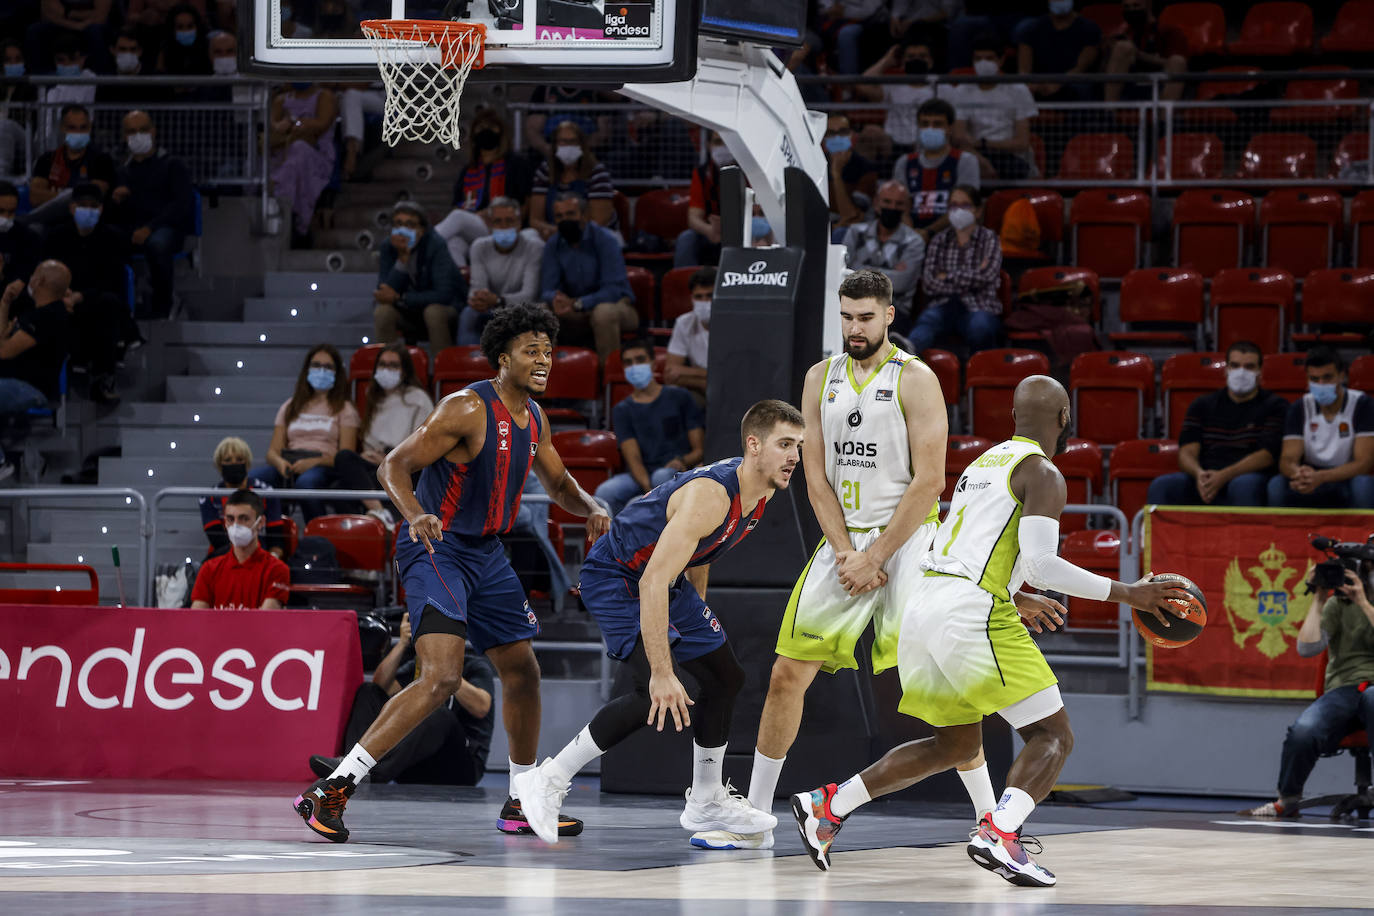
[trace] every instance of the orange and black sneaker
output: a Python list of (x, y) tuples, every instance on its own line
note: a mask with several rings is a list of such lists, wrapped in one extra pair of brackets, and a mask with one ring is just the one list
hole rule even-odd
[(346, 842), (350, 833), (341, 820), (347, 802), (357, 788), (352, 775), (319, 779), (294, 800), (295, 811), (305, 820), (308, 827), (325, 838), (337, 843)]
[[(533, 830), (530, 826), (522, 810), (520, 801), (508, 795), (497, 822), (498, 830), (504, 833), (516, 835), (534, 834)], [(558, 836), (578, 836), (583, 832), (584, 824), (581, 820), (560, 813), (558, 820)]]

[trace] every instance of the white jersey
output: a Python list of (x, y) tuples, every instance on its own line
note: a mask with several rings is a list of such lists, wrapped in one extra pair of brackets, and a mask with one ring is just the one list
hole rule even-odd
[[(854, 379), (852, 360), (846, 353), (827, 360), (825, 381), (820, 394), (821, 429), (826, 456), (826, 476), (842, 507), (847, 527), (855, 531), (886, 527), (913, 478), (908, 431), (899, 391), (900, 377), (906, 365), (917, 359), (893, 345), (884, 361), (878, 365), (861, 386)], [(928, 521), (938, 520), (938, 507), (933, 507)]]
[(1008, 601), (1024, 580), (1019, 563), (1018, 526), (1023, 504), (1011, 493), (1010, 476), (1023, 460), (1033, 455), (1045, 457), (1039, 445), (1028, 438), (1014, 437), (989, 449), (967, 467), (957, 483), (948, 513), (936, 533), (932, 547), (922, 562), (923, 569), (967, 579), (1003, 601)]

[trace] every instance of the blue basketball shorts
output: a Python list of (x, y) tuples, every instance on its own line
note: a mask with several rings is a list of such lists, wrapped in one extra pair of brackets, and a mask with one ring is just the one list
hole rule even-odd
[[(582, 600), (600, 628), (609, 656), (623, 661), (632, 651), (641, 631), (639, 581), (625, 577), (622, 572), (596, 564), (584, 564), (581, 575), (580, 588)], [(680, 662), (700, 657), (726, 644), (726, 635), (721, 624), (691, 583), (681, 578), (669, 591), (669, 617), (668, 636), (673, 655)]]

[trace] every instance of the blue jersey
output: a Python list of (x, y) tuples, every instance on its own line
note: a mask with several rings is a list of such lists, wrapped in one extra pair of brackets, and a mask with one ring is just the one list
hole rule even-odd
[(596, 541), (587, 556), (587, 563), (603, 567), (610, 566), (629, 578), (638, 579), (646, 566), (667, 523), (668, 504), (674, 493), (688, 483), (701, 478), (714, 480), (725, 488), (730, 498), (730, 511), (715, 531), (701, 540), (688, 563), (688, 567), (707, 565), (744, 539), (757, 525), (767, 503), (761, 499), (745, 517), (740, 498), (739, 481), (736, 471), (743, 458), (736, 457), (681, 473), (630, 503), (615, 517), (608, 533)]
[(904, 176), (912, 201), (912, 219), (916, 228), (924, 228), (947, 214), (949, 196), (958, 182), (958, 164), (963, 151), (951, 148), (948, 154), (935, 167), (927, 167), (922, 164), (920, 151), (916, 151), (906, 157)]
[(486, 433), (481, 451), (469, 463), (455, 464), (443, 457), (422, 470), (416, 490), (418, 501), (425, 510), (438, 516), (445, 531), (468, 537), (479, 537), (507, 533), (516, 519), (526, 478), (538, 448), (541, 414), (533, 400), (527, 400), (528, 425), (523, 428), (517, 425), (489, 379), (470, 384), (467, 388), (482, 397), (486, 410)]

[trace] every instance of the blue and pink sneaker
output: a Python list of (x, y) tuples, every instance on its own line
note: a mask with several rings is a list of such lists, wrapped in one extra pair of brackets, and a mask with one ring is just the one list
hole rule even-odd
[(831, 803), (837, 790), (836, 784), (829, 784), (809, 792), (799, 793), (791, 797), (791, 807), (806, 850), (818, 868), (827, 872), (830, 868), (830, 848), (845, 819), (834, 815), (831, 810)]

